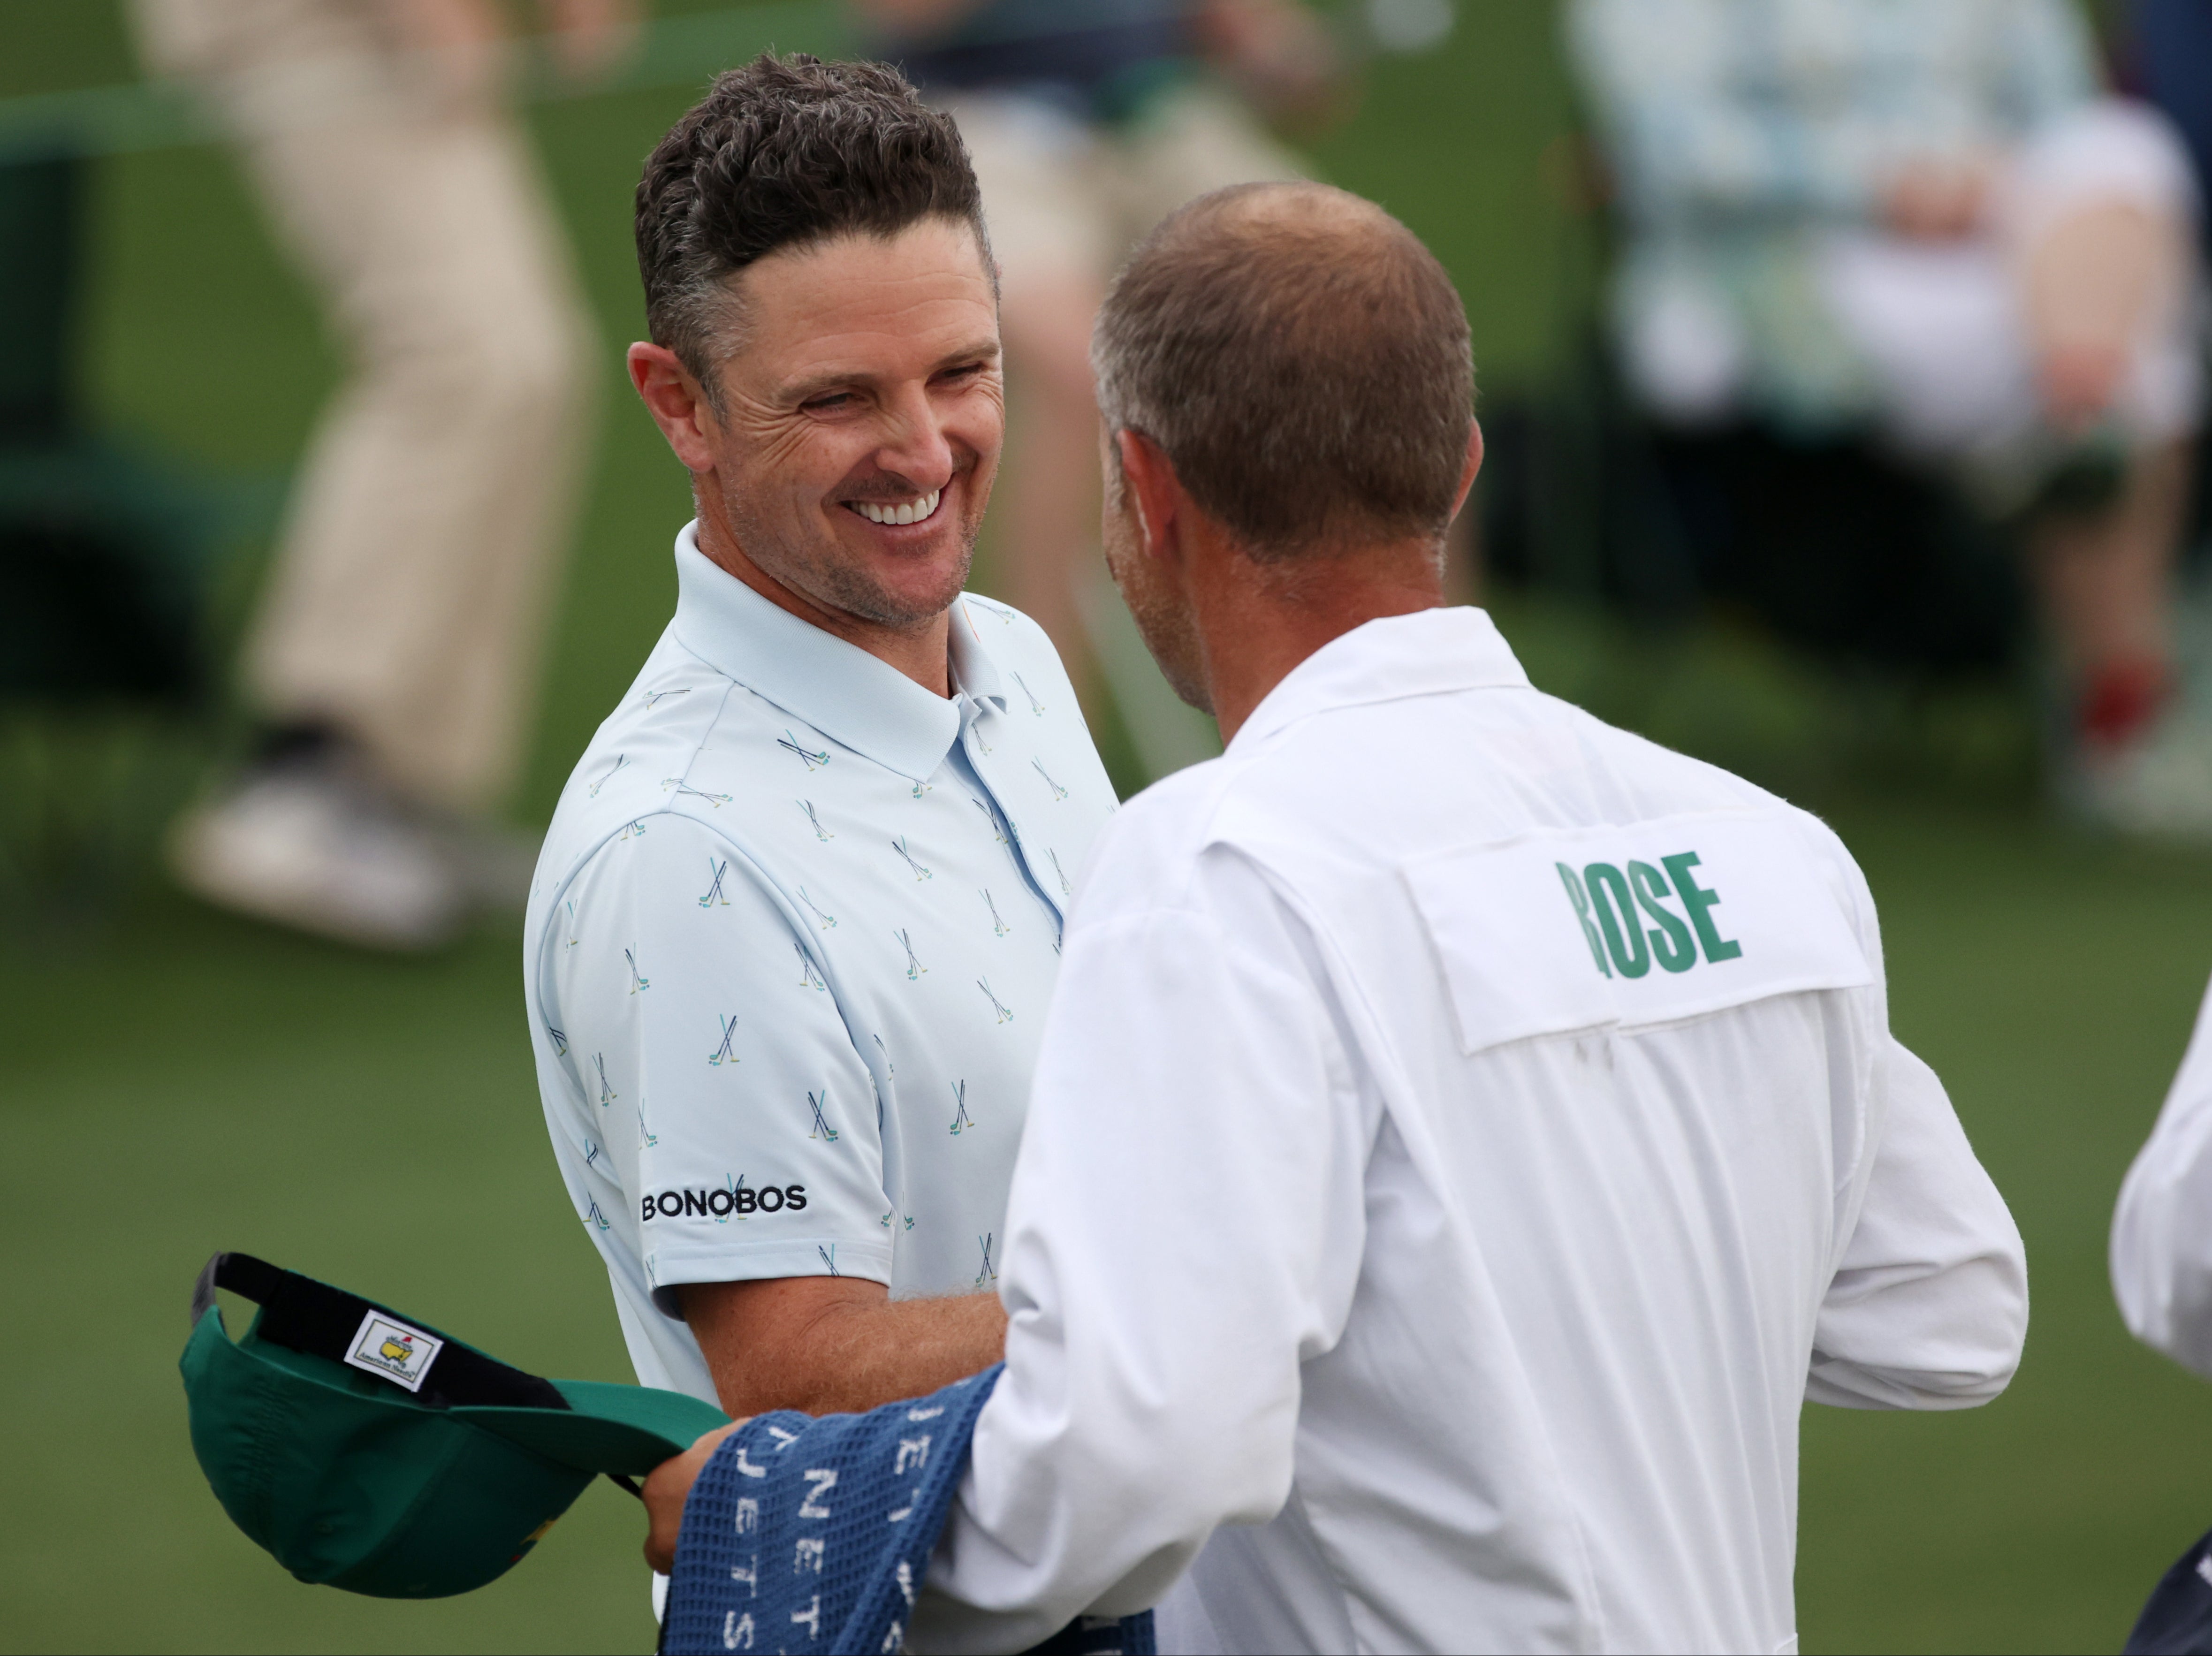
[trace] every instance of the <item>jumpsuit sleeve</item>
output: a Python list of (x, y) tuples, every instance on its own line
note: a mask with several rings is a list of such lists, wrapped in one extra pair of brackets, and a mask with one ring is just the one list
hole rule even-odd
[(1863, 1196), (1818, 1315), (1808, 1398), (1841, 1406), (1931, 1410), (1971, 1407), (2002, 1392), (2018, 1365), (2026, 1334), (2028, 1301), (2024, 1247), (2005, 1203), (1976, 1156), (1938, 1078), (1926, 1064), (1891, 1037), (1877, 1058), (1873, 1084), (1879, 1095), (1868, 1115), (1877, 1134)]
[(1006, 1369), (977, 1424), (971, 1465), (940, 1543), (913, 1630), (916, 1649), (1017, 1649), (1042, 1640), (1079, 1613), (1125, 1614), (1156, 1602), (1222, 1523), (1265, 1521), (1280, 1509), (1291, 1484), (1304, 1361), (1335, 1343), (1348, 1312), (1365, 1231), (1361, 1183), (1367, 1150), (1340, 1028), (1296, 923), (1254, 872), (1242, 866), (1217, 866), (1212, 892), (1072, 931), (1013, 1186), (1003, 1296), (1010, 1315)]

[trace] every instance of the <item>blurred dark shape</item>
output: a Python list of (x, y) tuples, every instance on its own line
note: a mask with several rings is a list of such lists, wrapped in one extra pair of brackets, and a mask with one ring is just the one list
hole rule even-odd
[[(2133, 10), (2135, 65), (2143, 94), (2163, 111), (2179, 132), (2192, 157), (2202, 197), (2212, 183), (2212, 6), (2203, 0), (2138, 0)], [(2212, 214), (2199, 213), (2197, 227), (2208, 247), (2212, 249)]]
[(1624, 394), (1605, 346), (1593, 340), (1575, 369), (1541, 397), (1511, 401), (1485, 413), (1488, 451), (1480, 500), (1485, 573), (1508, 583), (1586, 599), (1654, 626), (1680, 627), (1710, 610), (1752, 616), (1785, 640), (1838, 663), (1869, 663), (1936, 680), (2006, 670), (2017, 663), (2027, 610), (2014, 534), (1971, 510), (1954, 488), (1862, 440), (1795, 439), (1748, 421), (1695, 433), (1653, 425)]
[(1165, 80), (1180, 76), (1195, 52), (1188, 7), (1180, 0), (997, 0), (902, 46), (901, 65), (914, 83), (941, 94), (980, 88), (1018, 88), (1029, 94), (1066, 106), (1079, 118), (1121, 119), (1142, 106)]
[[(2199, 199), (2197, 228), (2204, 248), (2212, 252), (2212, 6), (2204, 0), (2139, 0), (2133, 11), (2132, 68), (2142, 94), (2163, 111), (2186, 145), (2196, 174)], [(2200, 433), (2193, 467), (2193, 494), (2188, 513), (2185, 553), (2193, 573), (2201, 577), (2212, 561), (2212, 429)]]
[(0, 440), (51, 439), (60, 434), (67, 410), (67, 340), (73, 290), (80, 162), (69, 156), (19, 162), (0, 172), (0, 314), (13, 325), (0, 335)]
[(114, 696), (185, 707), (200, 703), (210, 684), (202, 625), (206, 576), (222, 514), (207, 488), (130, 449), (90, 434), (73, 393), (76, 298), (81, 290), (82, 209), (88, 169), (82, 157), (61, 153), (0, 164), (0, 695), (50, 701)]

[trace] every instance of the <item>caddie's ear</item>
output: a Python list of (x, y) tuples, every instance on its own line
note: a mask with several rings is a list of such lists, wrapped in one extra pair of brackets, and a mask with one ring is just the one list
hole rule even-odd
[(1471, 421), (1467, 454), (1451, 515), (1455, 519), (1463, 507), (1486, 456), (1484, 437), (1479, 421)]
[(719, 429), (714, 413), (700, 385), (672, 349), (648, 342), (632, 343), (627, 353), (627, 368), (635, 387), (679, 461), (696, 474), (711, 471), (716, 464), (713, 444)]
[(1139, 433), (1124, 428), (1115, 436), (1125, 482), (1138, 515), (1144, 551), (1149, 557), (1172, 558), (1180, 549), (1181, 535), (1192, 507), (1176, 474), (1172, 463), (1155, 441)]

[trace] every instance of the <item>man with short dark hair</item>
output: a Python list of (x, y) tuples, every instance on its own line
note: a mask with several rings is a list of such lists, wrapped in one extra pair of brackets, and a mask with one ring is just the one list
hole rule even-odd
[[(930, 1563), (909, 1642), (927, 1650), (1018, 1650), (1071, 1618), (1158, 1607), (1162, 1650), (1790, 1649), (1798, 1411), (1803, 1404), (1963, 1408), (2001, 1391), (2020, 1356), (2027, 1299), (2020, 1239), (1932, 1074), (1889, 1035), (1872, 900), (1848, 852), (1821, 823), (1747, 783), (1629, 736), (1534, 690), (1485, 615), (1441, 607), (1443, 539), (1480, 464), (1467, 324), (1443, 270), (1401, 223), (1340, 191), (1261, 186), (1207, 197), (1164, 224), (1119, 276), (1096, 331), (1113, 571), (1171, 680), (1221, 721), (1226, 753), (1147, 790), (1103, 836), (1071, 922), (1011, 1202), (1000, 1293), (1010, 1313), (1006, 1367), (975, 1420), (971, 1463)], [(708, 1439), (647, 1485), (663, 1538)], [(723, 1523), (707, 1484), (690, 1525)]]
[(976, 186), (956, 130), (886, 67), (767, 57), (724, 75), (651, 155), (637, 193), (636, 235), (652, 342), (629, 348), (632, 380), (692, 482), (698, 519), (677, 538), (678, 608), (669, 629), (584, 755), (561, 801), (537, 872), (525, 959), (541, 1089), (552, 1141), (578, 1214), (606, 1262), (638, 1378), (744, 1412), (859, 1408), (969, 1374), (999, 1356), (1005, 1319), (994, 1295), (1006, 1194), (1071, 879), (1115, 801), (1049, 641), (1014, 610), (961, 592), (1004, 438), (995, 295)]

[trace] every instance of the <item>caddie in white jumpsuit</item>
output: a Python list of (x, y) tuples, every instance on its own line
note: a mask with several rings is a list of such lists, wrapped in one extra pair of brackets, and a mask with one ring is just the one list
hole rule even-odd
[(1107, 422), (1109, 561), (1170, 680), (1221, 718), (1226, 754), (1154, 786), (1107, 825), (1078, 888), (1012, 1197), (1000, 1292), (1011, 1318), (1006, 1357), (910, 1633), (917, 1650), (1018, 1650), (1070, 1619), (1159, 1605), (1163, 1650), (1791, 1650), (1800, 1407), (1964, 1408), (1996, 1396), (2020, 1359), (2027, 1302), (2021, 1241), (1933, 1073), (1890, 1035), (1875, 905), (1852, 858), (1821, 822), (1754, 786), (1609, 726), (1534, 688), (1486, 614), (1439, 606), (1442, 532), (1479, 464), (1464, 318), (1440, 266), (1387, 214), (1320, 185), (1221, 191), (1170, 218), (1116, 279), (1094, 347)]

